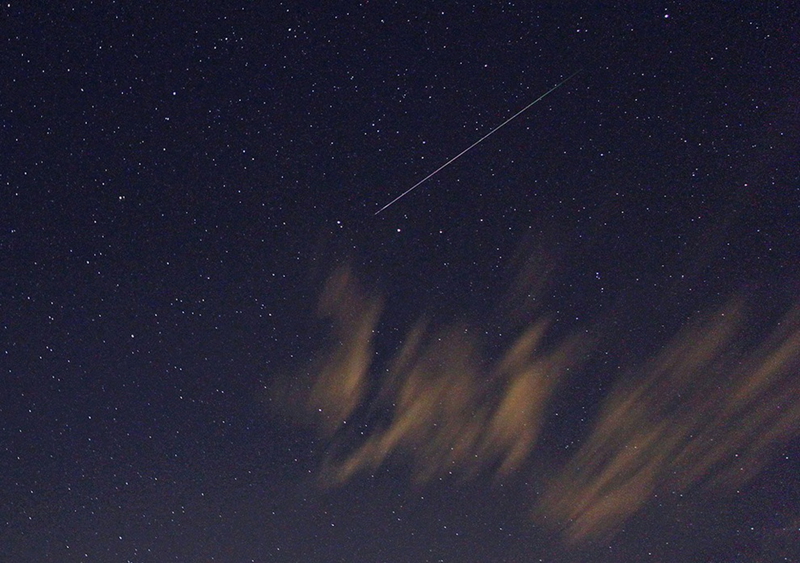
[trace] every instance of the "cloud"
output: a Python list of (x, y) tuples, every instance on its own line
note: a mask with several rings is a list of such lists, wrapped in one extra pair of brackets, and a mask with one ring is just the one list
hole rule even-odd
[(372, 335), (383, 305), (379, 299), (367, 297), (361, 290), (349, 268), (340, 268), (328, 280), (323, 291), (318, 308), (320, 315), (333, 320), (333, 344), (328, 353), (313, 365), (310, 371), (315, 377), (306, 405), (307, 409), (317, 420), (317, 426), (327, 436), (336, 432), (352, 413), (361, 400), (366, 388), (366, 380), (373, 354)]
[(544, 351), (540, 343), (548, 323), (538, 322), (522, 334), (499, 362), (492, 368), (484, 369), (477, 341), (466, 326), (457, 326), (431, 332), (423, 322), (412, 330), (390, 369), (386, 381), (381, 385), (377, 407), (391, 410), (391, 421), (386, 427), (374, 432), (343, 461), (328, 467), (328, 478), (337, 483), (343, 482), (360, 471), (373, 471), (392, 454), (401, 453), (413, 459), (414, 481), (425, 482), (442, 474), (471, 473), (493, 466), (501, 474), (511, 473), (522, 464), (538, 439), (548, 401), (569, 366), (574, 365), (580, 345), (578, 339), (572, 339), (551, 350)]
[[(330, 345), (294, 383), (293, 391), (280, 395), (300, 420), (313, 426), (326, 439), (330, 449), (321, 471), (322, 482), (333, 487), (375, 469), (390, 460), (401, 460), (411, 468), (412, 479), (419, 484), (448, 475), (472, 476), (484, 472), (501, 478), (524, 468), (539, 441), (551, 400), (568, 375), (584, 369), (593, 347), (585, 331), (554, 340), (550, 320), (536, 309), (495, 361), (486, 357), (479, 330), (464, 323), (435, 327), (423, 318), (403, 337), (398, 350), (380, 374), (375, 365), (374, 339), (383, 313), (383, 300), (362, 290), (349, 267), (342, 267), (329, 278), (321, 295), (318, 312), (332, 322)], [(710, 314), (699, 315), (651, 358), (629, 368), (605, 399), (584, 443), (563, 466), (554, 467), (533, 516), (560, 528), (570, 543), (614, 534), (655, 496), (694, 489), (731, 490), (753, 478), (770, 461), (772, 448), (800, 434), (800, 305), (794, 307), (769, 329), (748, 330), (756, 318), (739, 299)], [(513, 290), (530, 298), (534, 280), (514, 284)]]
[(685, 491), (693, 487), (732, 489), (749, 481), (770, 459), (770, 450), (797, 435), (800, 428), (800, 307), (796, 306), (759, 343), (745, 347), (743, 329), (749, 319), (741, 302), (736, 301), (685, 329), (639, 371), (618, 384), (610, 394), (586, 442), (552, 482), (537, 510), (537, 515), (562, 522), (568, 539), (576, 541), (613, 533), (657, 493)]
[[(434, 330), (427, 321), (419, 321), (408, 333), (386, 372), (380, 378), (372, 372), (374, 356), (373, 339), (382, 309), (381, 299), (366, 297), (349, 268), (339, 269), (330, 277), (321, 295), (319, 313), (332, 319), (332, 346), (307, 369), (312, 382), (301, 384), (291, 400), (306, 422), (311, 422), (322, 434), (332, 439), (332, 451), (339, 452), (326, 460), (323, 478), (329, 484), (341, 484), (358, 473), (373, 471), (393, 455), (404, 455), (412, 460), (414, 481), (423, 482), (447, 474), (471, 474), (488, 468), (502, 476), (521, 467), (538, 440), (549, 399), (568, 370), (578, 365), (586, 355), (587, 339), (572, 337), (554, 345), (543, 345), (550, 323), (542, 318), (526, 327), (497, 362), (486, 362), (475, 330), (462, 323)], [(389, 420), (342, 454), (343, 445), (361, 438), (348, 433), (348, 424), (356, 413), (367, 418), (376, 411)]]

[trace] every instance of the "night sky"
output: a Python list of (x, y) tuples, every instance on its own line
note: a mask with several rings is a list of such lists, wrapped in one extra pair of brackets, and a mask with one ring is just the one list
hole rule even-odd
[[(554, 562), (800, 562), (800, 46), (800, 10), (794, 2), (439, 3), (11, 2), (0, 7), (0, 560), (11, 562)], [(572, 74), (576, 75), (385, 210), (377, 211)]]

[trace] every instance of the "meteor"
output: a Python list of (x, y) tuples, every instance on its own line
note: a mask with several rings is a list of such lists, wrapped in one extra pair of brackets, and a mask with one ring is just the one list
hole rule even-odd
[(377, 215), (392, 205), (461, 157), (489, 137), (529, 109), (531, 107), (540, 101), (567, 82), (582, 71), (582, 68), (575, 72), (545, 92), (532, 102), (497, 126), (488, 133), (442, 165), (378, 210), (374, 215)]

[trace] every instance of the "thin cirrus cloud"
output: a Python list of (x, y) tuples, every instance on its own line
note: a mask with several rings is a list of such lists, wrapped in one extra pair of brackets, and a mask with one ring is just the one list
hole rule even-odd
[[(584, 331), (552, 343), (549, 320), (542, 316), (519, 329), (519, 335), (493, 363), (485, 360), (477, 333), (464, 324), (435, 329), (423, 320), (412, 327), (381, 378), (375, 375), (373, 339), (383, 310), (382, 300), (363, 291), (349, 267), (340, 268), (329, 279), (320, 297), (319, 314), (332, 320), (331, 346), (305, 370), (306, 379), (272, 397), (330, 441), (332, 453), (322, 466), (321, 481), (334, 487), (397, 458), (410, 461), (414, 481), (421, 483), (447, 475), (473, 475), (487, 470), (501, 477), (522, 470), (539, 440), (551, 399), (567, 376), (580, 371), (593, 348)], [(586, 439), (571, 459), (553, 471), (533, 516), (560, 527), (568, 541), (577, 542), (614, 533), (656, 494), (701, 486), (713, 489), (739, 486), (759, 473), (775, 446), (800, 434), (800, 306), (795, 306), (758, 342), (745, 346), (746, 306), (735, 300), (723, 308), (688, 325), (649, 360), (631, 368), (607, 397)], [(380, 422), (358, 424), (372, 418)]]

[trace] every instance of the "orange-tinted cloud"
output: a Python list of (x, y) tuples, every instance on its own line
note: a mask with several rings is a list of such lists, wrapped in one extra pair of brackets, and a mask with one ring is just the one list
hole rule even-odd
[(587, 441), (554, 480), (539, 507), (539, 514), (562, 522), (568, 538), (576, 541), (612, 533), (657, 493), (683, 491), (696, 486), (736, 488), (754, 476), (770, 458), (768, 454), (773, 447), (800, 432), (800, 307), (795, 307), (775, 327), (771, 334), (758, 344), (745, 349), (741, 346), (742, 330), (747, 318), (740, 303), (734, 303), (686, 329), (640, 370), (640, 374), (624, 381), (611, 393)]
[(476, 340), (466, 327), (454, 327), (431, 333), (422, 323), (412, 331), (390, 370), (389, 377), (380, 392), (382, 407), (391, 407), (392, 421), (386, 428), (373, 433), (341, 463), (330, 468), (328, 476), (333, 482), (343, 482), (359, 471), (372, 471), (394, 453), (401, 453), (413, 458), (414, 477), (419, 483), (445, 474), (474, 472), (497, 464), (499, 473), (508, 473), (518, 468), (533, 448), (539, 436), (545, 408), (554, 390), (568, 367), (576, 363), (580, 343), (577, 338), (564, 343), (552, 350), (543, 351), (540, 342), (548, 324), (540, 321), (523, 334), (494, 368), (483, 368)]
[(308, 411), (317, 421), (318, 428), (327, 436), (336, 432), (352, 413), (361, 400), (366, 388), (366, 380), (373, 354), (372, 335), (381, 313), (382, 305), (379, 299), (367, 297), (361, 290), (349, 268), (341, 268), (330, 277), (325, 286), (319, 304), (319, 315), (333, 320), (333, 338), (329, 352), (314, 364), (310, 370), (314, 379), (306, 404)]
[[(332, 274), (320, 298), (319, 313), (333, 321), (330, 346), (308, 369), (284, 398), (303, 421), (311, 423), (330, 441), (332, 453), (323, 466), (323, 482), (336, 486), (396, 458), (408, 461), (415, 481), (423, 483), (448, 474), (468, 476), (485, 470), (501, 477), (521, 469), (539, 441), (549, 403), (567, 373), (580, 370), (592, 346), (583, 334), (551, 343), (549, 320), (541, 316), (520, 329), (516, 338), (494, 363), (484, 357), (478, 330), (462, 323), (436, 329), (421, 320), (411, 329), (383, 374), (375, 373), (373, 340), (382, 312), (382, 301), (362, 291), (348, 267)], [(628, 373), (607, 396), (588, 438), (563, 468), (556, 468), (535, 514), (550, 523), (556, 522), (572, 542), (612, 534), (657, 494), (686, 491), (692, 488), (735, 488), (754, 476), (770, 459), (770, 449), (800, 433), (800, 306), (795, 306), (761, 339), (745, 331), (751, 318), (740, 300), (693, 322), (670, 341), (654, 357), (628, 369)], [(354, 420), (368, 420), (373, 412), (381, 417), (364, 436), (355, 430)]]
[[(332, 275), (324, 289), (319, 308), (321, 314), (333, 319), (333, 346), (308, 369), (313, 381), (306, 384), (308, 392), (294, 395), (297, 406), (322, 434), (329, 436), (346, 429), (348, 419), (357, 408), (379, 409), (389, 412), (390, 421), (385, 427), (373, 432), (341, 459), (327, 463), (324, 478), (328, 483), (342, 483), (360, 471), (372, 471), (396, 453), (412, 457), (415, 481), (424, 482), (436, 476), (455, 473), (468, 474), (492, 466), (501, 474), (511, 473), (523, 463), (538, 439), (548, 401), (567, 370), (580, 362), (587, 345), (583, 338), (571, 338), (549, 348), (542, 345), (549, 323), (541, 319), (525, 329), (498, 362), (487, 366), (481, 352), (480, 343), (468, 326), (461, 325), (435, 330), (422, 321), (410, 330), (402, 346), (379, 381), (369, 378), (373, 360), (372, 338), (381, 312), (381, 300), (365, 297), (348, 268), (342, 268)], [(372, 401), (369, 405), (362, 404), (370, 385)]]

